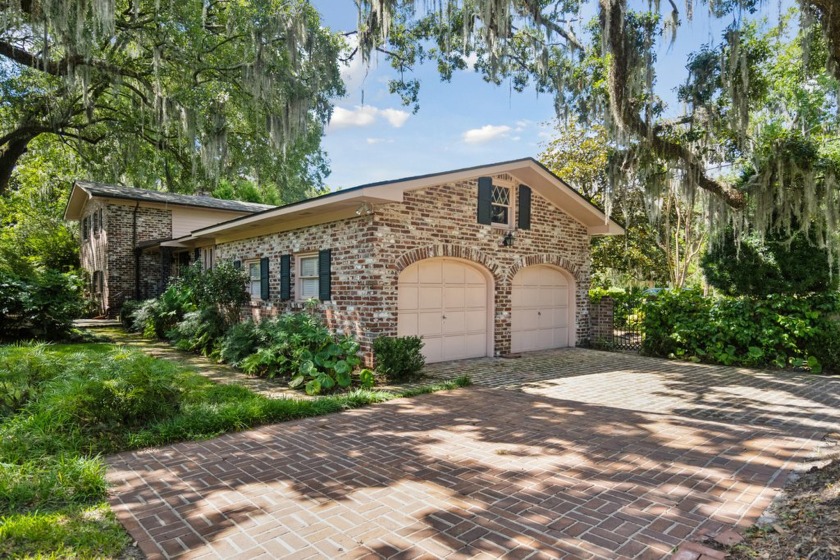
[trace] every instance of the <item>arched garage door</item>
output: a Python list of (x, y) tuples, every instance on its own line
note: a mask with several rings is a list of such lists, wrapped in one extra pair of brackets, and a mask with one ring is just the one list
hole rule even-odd
[(566, 347), (573, 344), (574, 309), (572, 283), (563, 272), (553, 267), (539, 265), (522, 268), (514, 277), (512, 288), (511, 327), (511, 352), (517, 352)]
[(406, 268), (399, 276), (398, 293), (398, 336), (422, 336), (424, 341), (423, 353), (428, 363), (458, 359), (487, 356), (488, 350), (488, 284), (486, 278), (477, 268), (456, 259), (434, 258), (417, 262)]

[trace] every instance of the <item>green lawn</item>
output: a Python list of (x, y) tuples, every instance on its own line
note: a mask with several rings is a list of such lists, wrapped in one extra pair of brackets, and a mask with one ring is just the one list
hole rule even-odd
[(109, 558), (119, 556), (130, 540), (107, 506), (104, 455), (120, 451), (208, 437), (263, 424), (326, 414), (401, 397), (469, 385), (468, 379), (412, 388), (399, 393), (359, 390), (309, 400), (269, 399), (240, 386), (216, 384), (182, 366), (108, 344), (97, 344), (0, 346), (0, 557), (47, 558)]

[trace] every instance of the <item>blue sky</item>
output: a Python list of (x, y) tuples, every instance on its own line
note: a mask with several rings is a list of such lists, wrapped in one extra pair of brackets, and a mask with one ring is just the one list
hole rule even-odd
[[(387, 81), (394, 75), (384, 58), (367, 68), (358, 56), (342, 71), (348, 95), (335, 101), (335, 112), (322, 144), (330, 159), (332, 172), (325, 182), (331, 189), (344, 188), (366, 183), (526, 157), (537, 157), (553, 134), (552, 121), (555, 115), (552, 96), (538, 95), (532, 88), (517, 94), (508, 83), (498, 86), (484, 82), (477, 73), (470, 71), (456, 73), (451, 82), (441, 82), (434, 65), (425, 65), (415, 69), (415, 76), (421, 81), (419, 113), (411, 114), (411, 108), (402, 106), (399, 97), (388, 92)], [(675, 88), (685, 80), (687, 55), (704, 43), (717, 42), (723, 29), (732, 19), (709, 20), (704, 6), (697, 5), (693, 22), (683, 21), (672, 49), (664, 46), (659, 54), (657, 91), (670, 105), (669, 114), (676, 115), (681, 111), (675, 100)], [(320, 10), (324, 24), (336, 31), (352, 31), (356, 24), (356, 7), (350, 0), (316, 0), (312, 3)], [(779, 3), (766, 2), (761, 10), (773, 20), (778, 19)], [(685, 4), (677, 2), (682, 11)]]

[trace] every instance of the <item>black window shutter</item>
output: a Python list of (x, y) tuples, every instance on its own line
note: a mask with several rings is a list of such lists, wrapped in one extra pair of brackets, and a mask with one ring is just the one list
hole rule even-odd
[(270, 296), (269, 277), (269, 261), (268, 257), (264, 257), (260, 259), (260, 279), (261, 295), (261, 299), (268, 300)]
[(282, 255), (280, 261), (280, 297), (281, 301), (287, 301), (291, 299), (291, 255)]
[(331, 249), (320, 250), (318, 263), (319, 269), (319, 299), (322, 301), (326, 301), (331, 300)]
[(492, 181), (490, 177), (479, 177), (478, 182), (477, 220), (479, 224), (491, 225), (491, 221)]
[(528, 186), (520, 185), (518, 191), (518, 225), (519, 229), (528, 230), (531, 226), (531, 199), (532, 191)]
[(193, 259), (195, 263), (196, 262), (199, 261), (201, 253), (201, 252), (200, 248), (195, 248), (194, 251)]
[(233, 266), (235, 270), (241, 270), (241, 268), (242, 264), (240, 260), (234, 260), (233, 262)]

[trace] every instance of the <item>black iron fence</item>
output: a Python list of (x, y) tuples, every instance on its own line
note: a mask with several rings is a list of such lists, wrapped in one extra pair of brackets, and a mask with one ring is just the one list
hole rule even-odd
[(591, 302), (592, 340), (593, 347), (606, 350), (637, 352), (641, 350), (643, 336), (641, 328), (642, 321), (641, 310), (622, 307), (622, 304), (606, 296)]

